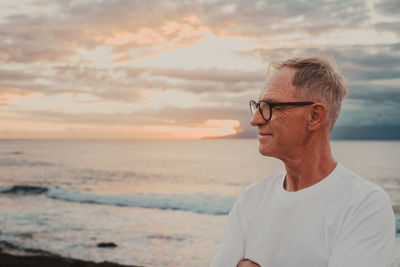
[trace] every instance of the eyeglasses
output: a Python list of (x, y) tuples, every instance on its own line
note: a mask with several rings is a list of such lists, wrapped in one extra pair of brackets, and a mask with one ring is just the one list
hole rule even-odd
[(279, 102), (273, 103), (266, 100), (261, 100), (257, 102), (251, 99), (249, 103), (251, 114), (254, 115), (258, 109), (261, 115), (265, 121), (269, 121), (271, 119), (272, 115), (272, 108), (273, 108), (277, 106), (304, 106), (314, 104), (314, 102)]

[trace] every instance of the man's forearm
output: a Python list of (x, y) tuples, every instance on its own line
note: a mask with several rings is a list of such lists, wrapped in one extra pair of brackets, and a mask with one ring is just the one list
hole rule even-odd
[(242, 259), (244, 260), (239, 261), (237, 265), (237, 267), (261, 267), (260, 265), (252, 261), (247, 259)]

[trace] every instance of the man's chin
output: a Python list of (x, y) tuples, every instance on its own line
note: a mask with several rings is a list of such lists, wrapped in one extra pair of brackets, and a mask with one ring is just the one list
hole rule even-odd
[(273, 157), (273, 153), (272, 153), (271, 149), (268, 148), (264, 146), (260, 145), (259, 148), (259, 153), (264, 156), (266, 156)]

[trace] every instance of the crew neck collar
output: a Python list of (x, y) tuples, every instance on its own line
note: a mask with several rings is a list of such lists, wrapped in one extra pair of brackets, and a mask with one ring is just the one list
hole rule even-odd
[(280, 195), (287, 198), (296, 198), (306, 196), (322, 190), (332, 183), (342, 167), (340, 163), (338, 162), (333, 170), (333, 171), (324, 178), (318, 182), (306, 188), (296, 191), (286, 191), (284, 188), (284, 183), (287, 173), (285, 169), (281, 174), (281, 177), (280, 177), (277, 190), (279, 194)]

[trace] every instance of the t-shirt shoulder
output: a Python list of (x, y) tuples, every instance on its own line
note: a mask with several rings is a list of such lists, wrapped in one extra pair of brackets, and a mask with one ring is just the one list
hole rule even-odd
[(284, 174), (284, 170), (273, 175), (271, 175), (248, 185), (243, 188), (240, 194), (243, 198), (244, 197), (252, 195), (253, 196), (258, 194), (260, 190), (266, 191), (265, 190), (266, 188), (276, 186), (276, 184), (280, 182), (283, 174)]
[(379, 203), (384, 204), (382, 203), (390, 204), (390, 199), (386, 192), (382, 188), (376, 184), (357, 174), (349, 170), (342, 165), (340, 170), (337, 176), (337, 182), (342, 186), (340, 187), (346, 188), (351, 195), (351, 199), (355, 202), (365, 201), (367, 198), (370, 199), (380, 200), (379, 202), (375, 202), (376, 204)]
[(343, 166), (341, 166), (342, 171), (342, 175), (338, 175), (343, 181), (352, 185), (356, 191), (360, 193), (361, 194), (367, 194), (373, 191), (375, 191), (384, 192), (384, 191), (381, 187), (365, 178), (349, 170)]

